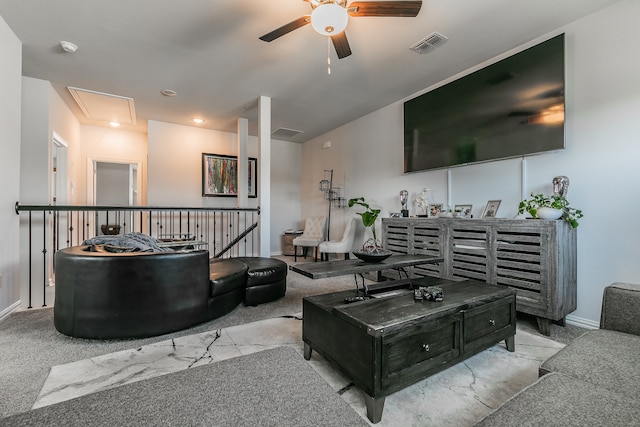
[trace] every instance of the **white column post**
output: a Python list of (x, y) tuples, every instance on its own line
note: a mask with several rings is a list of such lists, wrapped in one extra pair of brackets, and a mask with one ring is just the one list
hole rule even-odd
[(260, 256), (265, 257), (270, 257), (271, 253), (270, 247), (271, 211), (270, 185), (271, 165), (271, 97), (260, 96), (258, 100), (258, 119), (259, 159), (260, 159), (258, 176), (259, 176), (258, 190), (260, 207)]
[(244, 118), (238, 118), (237, 125), (237, 131), (238, 139), (237, 143), (238, 163), (238, 180), (237, 182), (238, 186), (237, 190), (238, 194), (237, 203), (239, 208), (246, 208), (248, 205), (248, 130), (248, 119)]
[(521, 199), (519, 200), (523, 200), (527, 198), (526, 190), (527, 188), (527, 162), (525, 157), (523, 155), (521, 162)]
[(447, 209), (452, 208), (452, 192), (453, 194), (452, 182), (451, 169), (447, 167), (447, 206), (443, 208)]

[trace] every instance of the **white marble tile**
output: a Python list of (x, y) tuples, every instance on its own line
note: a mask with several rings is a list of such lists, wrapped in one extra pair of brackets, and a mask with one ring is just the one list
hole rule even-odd
[[(463, 426), (472, 425), (480, 418), (537, 379), (539, 364), (565, 346), (541, 336), (519, 331), (516, 335), (516, 352), (508, 352), (503, 342), (450, 368), (386, 397), (382, 420), (377, 426), (419, 426), (430, 425)], [(299, 313), (293, 317), (276, 318), (160, 342), (134, 349), (113, 353), (54, 367), (46, 381), (33, 408), (44, 406), (104, 389), (184, 369), (280, 346), (292, 346), (302, 357), (301, 318)], [(314, 351), (309, 363), (328, 384), (367, 421), (363, 392)]]
[(134, 349), (126, 350), (53, 367), (33, 407), (36, 408), (113, 387), (185, 369), (281, 346), (292, 346), (302, 355), (301, 320), (297, 318), (276, 318), (209, 332), (186, 336), (160, 342)]

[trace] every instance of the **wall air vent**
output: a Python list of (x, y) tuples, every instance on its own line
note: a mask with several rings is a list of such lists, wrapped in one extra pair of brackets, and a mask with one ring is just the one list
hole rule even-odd
[(292, 138), (304, 132), (302, 131), (292, 129), (279, 127), (272, 132), (272, 137), (277, 138)]
[(442, 44), (448, 40), (448, 38), (440, 33), (434, 32), (425, 38), (421, 40), (409, 48), (419, 53), (423, 54), (428, 52)]

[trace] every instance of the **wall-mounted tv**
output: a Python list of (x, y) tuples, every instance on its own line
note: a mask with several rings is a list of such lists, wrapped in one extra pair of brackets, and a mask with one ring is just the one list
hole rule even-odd
[(565, 148), (564, 128), (564, 34), (555, 37), (419, 96), (404, 103), (404, 172), (412, 172), (521, 156)]

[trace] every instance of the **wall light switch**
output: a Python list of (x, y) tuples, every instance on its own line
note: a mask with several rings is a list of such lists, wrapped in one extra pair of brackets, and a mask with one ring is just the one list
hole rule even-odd
[(323, 149), (327, 149), (331, 147), (331, 141), (325, 141), (323, 144)]

